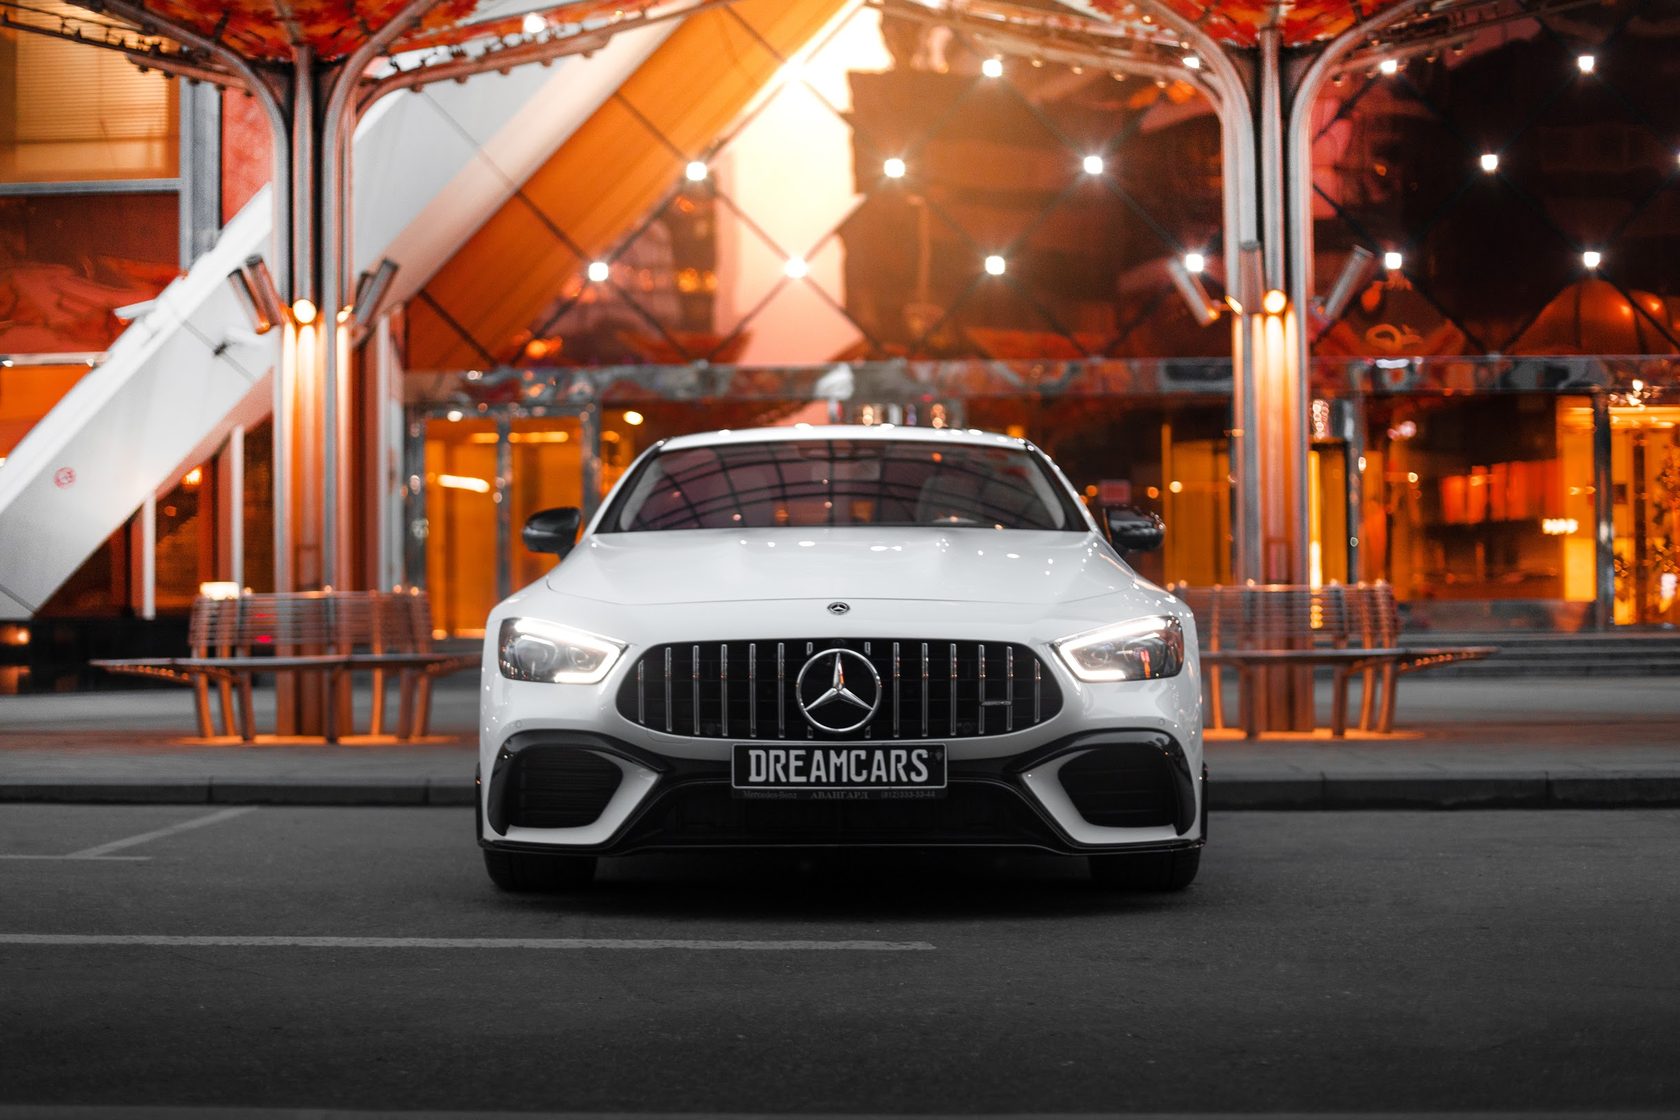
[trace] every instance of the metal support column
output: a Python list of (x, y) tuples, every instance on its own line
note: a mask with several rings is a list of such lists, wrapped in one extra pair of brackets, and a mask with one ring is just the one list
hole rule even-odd
[(370, 505), (373, 515), (370, 567), (376, 588), (391, 589), (404, 582), (404, 546), (407, 518), (404, 506), (409, 472), (405, 466), (405, 421), (397, 342), (391, 314), (377, 319), (369, 351), (372, 362), (371, 406), (375, 411), (370, 423), (375, 464)]
[(244, 518), (245, 506), (244, 445), (245, 429), (241, 424), (232, 428), (219, 461), (219, 475), (217, 492), (219, 500), (218, 518), (224, 543), (222, 552), (226, 564), (217, 576), (244, 588)]
[(427, 560), (429, 529), (427, 502), (425, 454), (426, 419), (416, 412), (409, 414), (405, 427), (407, 435), (403, 450), (403, 512), (402, 581), (407, 588), (427, 588)]
[(1598, 630), (1610, 630), (1614, 625), (1615, 581), (1612, 424), (1608, 394), (1596, 391), (1592, 398), (1592, 441), (1594, 484), (1593, 503), (1594, 513), (1596, 588), (1593, 623)]
[(1347, 515), (1346, 568), (1348, 583), (1361, 581), (1361, 555), (1363, 512), (1364, 479), (1359, 464), (1366, 454), (1366, 401), (1361, 392), (1344, 401), (1342, 432)]
[(188, 81), (180, 84), (180, 156), (179, 237), (181, 267), (187, 270), (202, 255), (214, 246), (220, 231), (221, 179), (220, 155), (221, 91), (212, 85)]
[(496, 417), (496, 459), (492, 498), (495, 505), (496, 533), (496, 592), (498, 600), (505, 599), (514, 591), (512, 575), (514, 542), (514, 528), (512, 516), (512, 468), (511, 421), (505, 413)]
[(1285, 283), (1283, 99), (1280, 64), (1281, 31), (1277, 26), (1259, 30), (1257, 44), (1257, 111), (1256, 119), (1260, 214), (1260, 240), (1263, 250), (1265, 289), (1282, 289)]
[(583, 407), (579, 414), (582, 461), (582, 516), (586, 525), (592, 520), (600, 504), (600, 482), (602, 474), (602, 436), (601, 411), (599, 405), (591, 403)]
[(153, 621), (156, 617), (156, 553), (157, 537), (156, 514), (156, 495), (149, 492), (141, 505), (139, 527), (139, 550), (140, 618)]
[[(410, 0), (354, 51), (322, 74), (325, 102), (319, 125), (319, 222), (317, 244), (320, 251), (318, 279), (321, 318), (326, 330), (336, 332), (352, 290), (349, 276), (353, 258), (351, 156), (353, 133), (363, 110), (356, 95), (364, 72), (400, 34), (414, 26), (437, 0)], [(335, 334), (325, 352), (322, 368), (322, 455), (323, 517), (321, 558), (323, 578), (348, 587), (352, 570), (347, 522), (339, 506), (347, 502), (353, 484), (348, 449), (352, 417), (348, 389), (350, 358), (348, 347), (338, 345)]]

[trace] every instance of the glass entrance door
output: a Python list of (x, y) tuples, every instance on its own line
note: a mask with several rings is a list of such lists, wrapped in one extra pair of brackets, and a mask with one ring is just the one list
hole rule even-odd
[(511, 535), (509, 550), (511, 572), (508, 593), (543, 576), (554, 564), (555, 556), (527, 551), (519, 537), (526, 518), (538, 510), (559, 507), (583, 507), (584, 449), (580, 421), (573, 416), (511, 421), (508, 434), (511, 468), (507, 494)]
[(436, 418), (426, 421), (424, 434), (425, 554), (426, 584), (432, 603), (434, 628), (452, 637), (480, 637), (490, 608), (513, 590), (537, 579), (553, 565), (554, 557), (525, 550), (519, 532), (526, 518), (538, 509), (582, 505), (583, 470), (581, 424), (575, 416), (538, 419)]
[(1676, 435), (1680, 421), (1680, 406), (1611, 407), (1615, 594), (1614, 617), (1617, 624), (1680, 624), (1680, 441)]

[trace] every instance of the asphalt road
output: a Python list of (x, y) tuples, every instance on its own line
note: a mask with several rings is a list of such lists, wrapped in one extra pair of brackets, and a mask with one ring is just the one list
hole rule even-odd
[(219, 1106), (468, 1111), (911, 1113), (1594, 1111), (1680, 1109), (1680, 812), (1233, 813), (1217, 818), (1201, 878), (1187, 894), (1162, 898), (1114, 897), (1091, 886), (1078, 862), (1024, 857), (799, 860), (650, 857), (613, 862), (591, 893), (555, 899), (498, 895), (483, 875), (465, 810), (0, 806), (0, 857), (72, 855), (76, 859), (0, 858), (0, 1117), (23, 1105)]

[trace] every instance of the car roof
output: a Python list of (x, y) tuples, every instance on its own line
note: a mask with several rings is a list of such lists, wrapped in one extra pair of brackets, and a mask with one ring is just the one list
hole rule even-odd
[(979, 429), (904, 427), (890, 424), (872, 425), (815, 425), (802, 423), (797, 425), (740, 429), (730, 429), (676, 436), (664, 442), (662, 450), (671, 451), (710, 446), (803, 440), (840, 440), (882, 442), (914, 442), (1019, 448), (1030, 446), (1025, 440)]

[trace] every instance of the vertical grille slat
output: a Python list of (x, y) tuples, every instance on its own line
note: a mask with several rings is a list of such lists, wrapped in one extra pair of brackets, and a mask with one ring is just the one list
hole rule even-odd
[(952, 642), (949, 646), (949, 709), (950, 733), (953, 737), (957, 734), (959, 709), (958, 704), (958, 648), (956, 643)]
[(1005, 679), (1006, 683), (1005, 700), (1005, 732), (1013, 731), (1015, 714), (1014, 707), (1014, 678), (1015, 674), (1014, 661), (1014, 646), (1005, 646)]
[(929, 718), (930, 708), (929, 699), (930, 685), (929, 662), (929, 647), (927, 642), (921, 642), (921, 737), (927, 739), (929, 732)]
[(898, 738), (900, 734), (900, 677), (900, 642), (894, 641), (892, 645), (892, 681), (891, 688), (893, 711), (892, 725), (894, 738)]
[[(1033, 729), (1058, 715), (1064, 699), (1055, 677), (1031, 648), (1016, 643), (888, 638), (692, 641), (656, 645), (644, 652), (620, 683), (617, 708), (623, 717), (643, 727), (695, 738), (749, 740), (788, 738), (790, 719), (799, 739), (860, 742), (993, 736)], [(811, 656), (837, 648), (849, 649), (869, 662), (877, 679), (879, 705), (866, 724), (848, 732), (828, 732), (804, 718), (798, 705), (799, 676)], [(847, 686), (865, 690), (869, 683), (867, 671), (847, 665)], [(775, 645), (775, 668), (759, 672), (759, 646), (768, 658)], [(657, 674), (663, 671), (663, 690), (657, 686)], [(807, 699), (816, 686), (806, 680)]]

